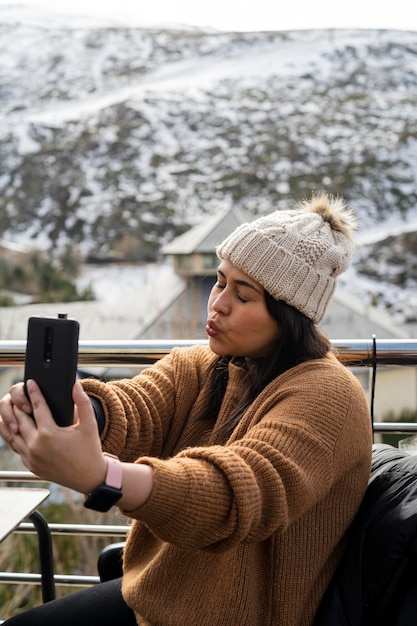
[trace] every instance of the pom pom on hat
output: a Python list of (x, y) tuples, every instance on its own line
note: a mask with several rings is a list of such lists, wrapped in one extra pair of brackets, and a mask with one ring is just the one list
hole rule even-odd
[(296, 210), (277, 211), (249, 223), (242, 224), (217, 247), (217, 254), (220, 259), (226, 259), (262, 285), (276, 300), (283, 300), (288, 304), (296, 308), (316, 323), (322, 320), (333, 297), (337, 282), (337, 277), (350, 266), (354, 247), (353, 240), (353, 232), (357, 226), (356, 218), (343, 199), (322, 193), (302, 202)]

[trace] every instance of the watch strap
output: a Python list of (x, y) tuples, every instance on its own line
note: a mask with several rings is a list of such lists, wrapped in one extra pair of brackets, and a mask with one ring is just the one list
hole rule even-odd
[(122, 464), (116, 456), (109, 453), (104, 452), (102, 456), (106, 457), (107, 463), (107, 470), (105, 479), (104, 484), (107, 486), (112, 487), (116, 489), (121, 489), (122, 483), (123, 473), (123, 469)]
[(85, 497), (84, 507), (103, 512), (107, 511), (120, 500), (123, 494), (122, 489), (123, 465), (117, 457), (108, 453), (103, 453), (103, 456), (106, 458), (107, 464), (106, 476), (104, 482)]

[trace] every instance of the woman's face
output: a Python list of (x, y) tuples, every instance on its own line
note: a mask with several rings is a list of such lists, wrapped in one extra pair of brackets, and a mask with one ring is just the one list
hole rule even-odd
[(206, 327), (210, 347), (214, 353), (224, 356), (240, 356), (253, 359), (267, 356), (281, 334), (280, 324), (269, 313), (266, 306), (263, 287), (256, 281), (248, 276), (228, 261), (224, 260), (220, 264), (217, 271), (217, 282), (212, 289), (208, 302), (208, 319)]

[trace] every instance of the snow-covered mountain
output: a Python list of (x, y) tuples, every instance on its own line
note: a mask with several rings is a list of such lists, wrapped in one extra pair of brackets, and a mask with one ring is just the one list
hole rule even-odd
[(344, 195), (359, 217), (358, 250), (354, 268), (345, 276), (344, 287), (362, 298), (392, 311), (399, 321), (416, 318), (417, 243), (413, 235), (417, 230), (417, 32), (348, 30), (230, 33), (174, 28), (133, 28), (80, 21), (0, 6), (0, 236), (57, 250), (67, 242), (75, 242), (86, 254), (115, 252), (150, 259), (161, 243), (222, 208), (235, 202), (255, 215), (293, 206), (295, 201), (322, 189)]

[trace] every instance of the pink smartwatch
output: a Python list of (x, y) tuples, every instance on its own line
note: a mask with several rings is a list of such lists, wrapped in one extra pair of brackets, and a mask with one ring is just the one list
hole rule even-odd
[(103, 512), (107, 511), (121, 499), (122, 495), (122, 488), (123, 466), (119, 459), (114, 455), (105, 452), (103, 455), (107, 461), (107, 470), (105, 480), (100, 486), (88, 494), (83, 505), (87, 508)]

